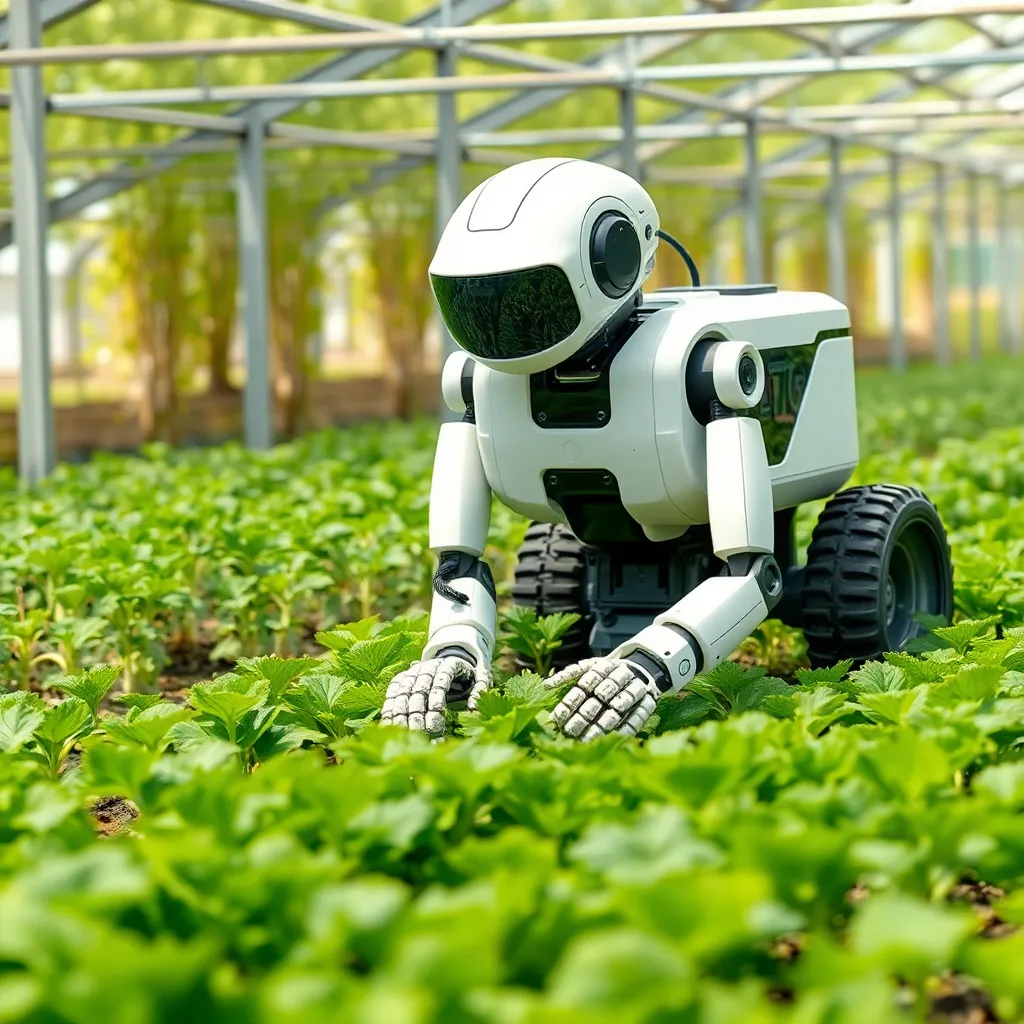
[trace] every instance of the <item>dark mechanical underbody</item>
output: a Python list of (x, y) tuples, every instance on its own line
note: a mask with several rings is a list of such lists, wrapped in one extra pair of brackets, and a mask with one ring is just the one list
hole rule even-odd
[[(557, 664), (568, 664), (580, 657), (606, 655), (651, 623), (654, 618), (696, 588), (705, 579), (728, 571), (724, 563), (713, 555), (708, 526), (695, 527), (676, 541), (651, 542), (645, 539), (626, 542), (584, 544), (565, 526), (537, 523), (530, 528), (520, 554), (513, 594), (517, 604), (536, 608), (541, 615), (565, 612), (581, 614), (581, 622), (566, 635)], [(784, 510), (776, 515), (777, 560), (785, 576), (784, 598), (773, 614), (791, 626), (801, 626), (799, 597), (801, 569), (794, 564), (792, 537), (794, 510)]]

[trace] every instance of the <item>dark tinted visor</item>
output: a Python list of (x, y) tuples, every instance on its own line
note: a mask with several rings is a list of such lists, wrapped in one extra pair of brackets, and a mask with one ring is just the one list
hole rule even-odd
[(431, 275), (435, 297), (441, 314), (454, 339), (470, 354), (486, 359), (515, 359), (539, 353), (563, 341), (574, 332), (581, 322), (581, 315), (571, 286), (563, 270), (550, 266), (479, 277), (443, 277)]

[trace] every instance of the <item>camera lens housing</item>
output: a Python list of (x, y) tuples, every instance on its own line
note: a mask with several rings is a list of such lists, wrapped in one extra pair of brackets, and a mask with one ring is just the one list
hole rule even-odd
[(603, 293), (611, 298), (619, 298), (627, 294), (637, 281), (641, 266), (641, 247), (639, 238), (631, 221), (621, 212), (609, 211), (601, 215), (594, 225), (591, 235), (590, 254), (591, 266), (596, 282)]

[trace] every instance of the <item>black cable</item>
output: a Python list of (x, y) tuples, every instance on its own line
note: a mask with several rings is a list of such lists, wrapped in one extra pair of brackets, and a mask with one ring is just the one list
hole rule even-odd
[(448, 583), (458, 571), (460, 564), (460, 558), (458, 552), (446, 552), (441, 555), (433, 582), (434, 590), (441, 596), (452, 602), (464, 605), (470, 603), (467, 595), (453, 589)]
[(691, 283), (693, 287), (700, 287), (700, 279), (698, 270), (693, 260), (687, 251), (680, 242), (663, 230), (656, 231), (657, 237), (667, 242), (680, 254), (687, 266), (691, 279)]

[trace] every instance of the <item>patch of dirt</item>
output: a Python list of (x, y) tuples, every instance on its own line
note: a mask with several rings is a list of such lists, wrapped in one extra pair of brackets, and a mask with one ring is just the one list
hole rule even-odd
[(130, 801), (121, 797), (111, 796), (97, 799), (90, 807), (90, 811), (97, 824), (97, 832), (101, 835), (108, 837), (125, 832), (131, 832), (130, 823), (138, 819), (140, 815), (138, 808)]
[(981, 937), (995, 939), (1008, 936), (1017, 930), (1017, 926), (1001, 919), (992, 905), (1005, 897), (1005, 892), (1001, 889), (981, 881), (962, 880), (954, 886), (947, 898), (951, 901), (968, 903), (982, 921)]
[(794, 935), (780, 938), (773, 943), (769, 949), (769, 954), (774, 958), (789, 963), (795, 962), (803, 948), (801, 936)]
[(948, 973), (939, 978), (931, 994), (931, 1006), (927, 1019), (938, 1024), (997, 1024), (999, 1019), (993, 1010), (991, 998), (987, 992), (974, 986), (965, 978), (956, 974)]

